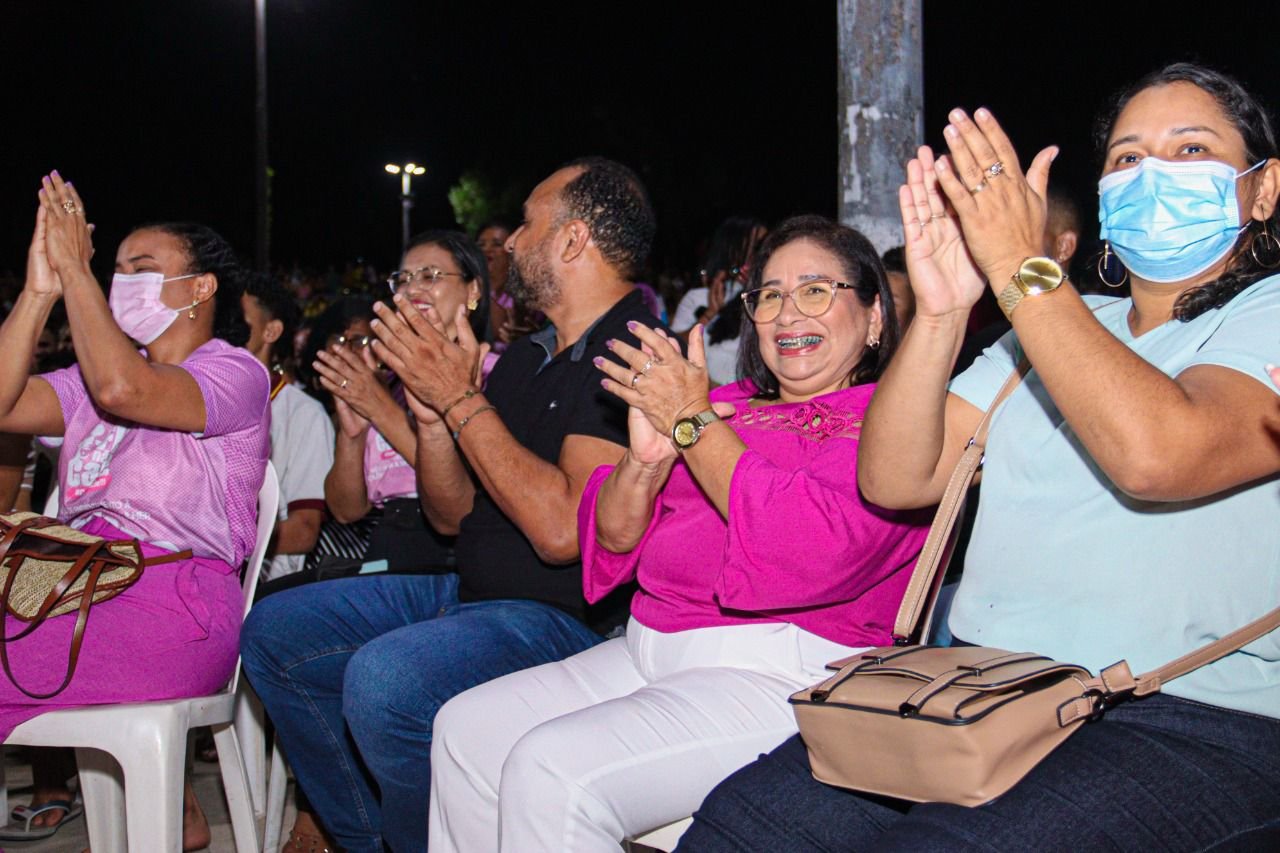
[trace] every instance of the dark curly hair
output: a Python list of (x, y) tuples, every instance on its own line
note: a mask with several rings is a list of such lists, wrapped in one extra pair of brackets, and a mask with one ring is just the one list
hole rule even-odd
[[(1250, 165), (1277, 156), (1276, 140), (1267, 110), (1234, 77), (1197, 64), (1184, 62), (1169, 65), (1146, 75), (1114, 96), (1094, 124), (1094, 143), (1100, 163), (1105, 165), (1107, 145), (1119, 115), (1134, 97), (1147, 89), (1179, 82), (1191, 83), (1214, 98), (1222, 112), (1244, 139), (1246, 158)], [(1252, 242), (1265, 225), (1261, 221), (1251, 220), (1237, 241), (1232, 258), (1221, 277), (1182, 293), (1174, 305), (1173, 316), (1182, 321), (1189, 321), (1209, 310), (1219, 308), (1255, 282), (1273, 272), (1259, 264), (1250, 250)], [(1276, 209), (1265, 223), (1272, 234), (1280, 233), (1280, 208)]]
[(420, 246), (433, 245), (448, 251), (464, 277), (465, 285), (478, 280), (481, 296), (477, 309), (470, 312), (469, 321), (472, 331), (478, 341), (488, 340), (490, 335), (489, 318), (491, 289), (487, 262), (475, 241), (462, 232), (442, 229), (434, 229), (420, 233), (412, 238), (405, 253)]
[[(775, 252), (792, 242), (804, 240), (814, 243), (837, 257), (842, 265), (845, 281), (855, 286), (853, 292), (864, 306), (870, 307), (880, 297), (882, 324), (878, 349), (867, 348), (850, 375), (851, 386), (878, 380), (895, 351), (901, 336), (891, 291), (883, 264), (869, 240), (856, 230), (817, 215), (803, 215), (786, 220), (767, 236), (757, 251), (750, 273), (747, 292), (762, 287), (764, 269)], [(759, 335), (754, 322), (743, 312), (738, 368), (739, 376), (753, 382), (760, 398), (770, 400), (779, 398), (778, 378), (767, 367), (760, 353)]]
[(198, 274), (209, 273), (215, 276), (218, 288), (213, 298), (214, 310), (213, 335), (234, 346), (243, 346), (249, 341), (250, 331), (244, 319), (241, 301), (249, 271), (229, 243), (219, 234), (207, 226), (191, 222), (162, 222), (145, 224), (133, 229), (134, 232), (148, 230), (169, 234), (179, 241), (189, 261), (188, 272)]
[(634, 280), (642, 274), (649, 255), (656, 228), (656, 219), (648, 193), (638, 176), (630, 168), (602, 157), (584, 157), (568, 162), (561, 168), (578, 168), (584, 170), (566, 185), (559, 196), (563, 206), (557, 226), (570, 219), (580, 219), (587, 224), (592, 238), (605, 260), (625, 279)]

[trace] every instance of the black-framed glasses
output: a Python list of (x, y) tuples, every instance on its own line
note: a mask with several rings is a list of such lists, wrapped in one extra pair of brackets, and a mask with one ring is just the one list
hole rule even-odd
[(841, 289), (854, 289), (854, 285), (832, 280), (820, 279), (806, 282), (789, 292), (773, 287), (763, 287), (743, 293), (740, 297), (750, 318), (757, 323), (771, 322), (780, 315), (786, 298), (790, 298), (798, 311), (808, 317), (817, 317), (827, 312), (833, 303), (836, 290)]
[(386, 281), (393, 294), (417, 282), (421, 282), (431, 287), (446, 277), (457, 277), (465, 280), (465, 276), (461, 273), (443, 271), (434, 267), (424, 267), (414, 270), (399, 270), (392, 273)]

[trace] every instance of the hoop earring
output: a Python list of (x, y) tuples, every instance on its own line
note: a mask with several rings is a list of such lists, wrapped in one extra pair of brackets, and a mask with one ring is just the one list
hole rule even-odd
[[(1100, 256), (1097, 266), (1097, 274), (1100, 281), (1109, 288), (1120, 288), (1126, 284), (1130, 274), (1110, 248), (1109, 241), (1104, 241), (1104, 253)], [(1118, 268), (1123, 274), (1119, 281), (1113, 281), (1114, 273)], [(1109, 272), (1112, 278), (1107, 277)]]
[[(1250, 253), (1257, 264), (1265, 269), (1274, 269), (1280, 265), (1280, 239), (1269, 233), (1267, 220), (1262, 220), (1262, 233), (1254, 235), (1250, 242)], [(1260, 242), (1264, 245), (1263, 256), (1269, 256), (1269, 262), (1259, 257), (1258, 246)]]

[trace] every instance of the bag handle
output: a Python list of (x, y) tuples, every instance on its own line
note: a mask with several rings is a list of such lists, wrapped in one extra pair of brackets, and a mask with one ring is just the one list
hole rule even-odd
[(896, 618), (892, 634), (896, 645), (909, 645), (923, 611), (929, 611), (923, 625), (928, 625), (941, 584), (936, 582), (944, 575), (953, 553), (957, 534), (955, 524), (962, 511), (968, 489), (982, 463), (988, 432), (995, 412), (1016, 388), (1030, 369), (1030, 363), (1023, 357), (999, 390), (991, 405), (986, 410), (949, 480), (913, 572)]

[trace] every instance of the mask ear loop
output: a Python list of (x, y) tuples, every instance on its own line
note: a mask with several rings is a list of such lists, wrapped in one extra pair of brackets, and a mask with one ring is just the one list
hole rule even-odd
[[(1280, 239), (1269, 233), (1267, 220), (1262, 220), (1262, 232), (1254, 235), (1250, 242), (1250, 253), (1257, 264), (1266, 270), (1274, 269), (1280, 265)], [(1262, 258), (1259, 253), (1259, 244), (1263, 246)]]
[[(1097, 266), (1097, 274), (1100, 280), (1105, 286), (1115, 289), (1123, 287), (1128, 281), (1129, 273), (1114, 253), (1110, 249), (1109, 241), (1104, 241), (1104, 253), (1100, 256)], [(1114, 278), (1114, 272), (1117, 268), (1124, 274), (1118, 282), (1113, 282), (1106, 273), (1111, 272)]]

